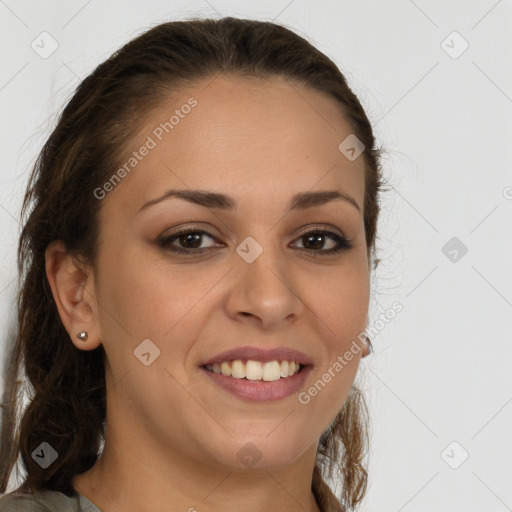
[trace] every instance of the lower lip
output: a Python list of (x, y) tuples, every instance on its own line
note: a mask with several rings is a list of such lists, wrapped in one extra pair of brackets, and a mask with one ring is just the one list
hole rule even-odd
[(271, 402), (283, 399), (299, 391), (303, 386), (312, 366), (308, 365), (303, 367), (298, 373), (292, 376), (269, 382), (263, 381), (252, 381), (244, 378), (240, 379), (213, 372), (201, 367), (200, 369), (215, 383), (225, 390), (242, 399), (250, 401), (265, 402)]

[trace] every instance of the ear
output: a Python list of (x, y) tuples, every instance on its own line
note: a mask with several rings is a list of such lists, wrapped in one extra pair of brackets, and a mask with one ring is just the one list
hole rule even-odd
[[(50, 243), (45, 251), (46, 267), (46, 273), (59, 314), (60, 318), (74, 345), (81, 350), (91, 350), (97, 348), (101, 343), (98, 319), (98, 312), (94, 284), (94, 275), (91, 269), (87, 269), (78, 263), (75, 258), (68, 254), (62, 241), (58, 240)], [(77, 337), (78, 333), (87, 331), (87, 340), (82, 340)]]

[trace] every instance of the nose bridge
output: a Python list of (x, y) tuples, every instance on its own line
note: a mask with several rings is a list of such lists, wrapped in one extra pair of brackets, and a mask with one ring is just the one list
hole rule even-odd
[(291, 315), (298, 315), (301, 302), (294, 288), (293, 278), (289, 266), (286, 262), (281, 244), (274, 240), (276, 234), (274, 230), (267, 231), (263, 230), (253, 236), (247, 236), (236, 248), (238, 259), (235, 264), (235, 270), (236, 280), (230, 296), (229, 305), (231, 315), (243, 314), (257, 317), (268, 326), (284, 320)]

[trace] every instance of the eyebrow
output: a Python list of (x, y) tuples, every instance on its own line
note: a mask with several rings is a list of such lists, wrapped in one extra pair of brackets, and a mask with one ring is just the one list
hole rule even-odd
[[(201, 190), (186, 190), (170, 189), (161, 196), (147, 202), (140, 207), (138, 212), (170, 198), (179, 198), (208, 208), (212, 208), (224, 210), (235, 210), (237, 204), (234, 199), (224, 194)], [(357, 202), (348, 194), (335, 190), (325, 190), (327, 191), (308, 192), (298, 193), (292, 197), (289, 206), (289, 210), (301, 210), (325, 204), (334, 200), (341, 200), (353, 205), (360, 213), (361, 209)]]

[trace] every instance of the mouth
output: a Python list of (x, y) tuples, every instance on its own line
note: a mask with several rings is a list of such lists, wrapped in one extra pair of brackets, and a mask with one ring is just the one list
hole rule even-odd
[(236, 360), (205, 364), (200, 367), (201, 371), (209, 378), (212, 383), (233, 396), (245, 401), (256, 402), (273, 402), (284, 399), (299, 392), (304, 386), (309, 373), (314, 368), (312, 364), (303, 364), (290, 360), (281, 360), (263, 361), (238, 359)]
[(205, 369), (210, 372), (237, 379), (245, 379), (251, 381), (258, 381), (271, 382), (292, 377), (300, 372), (306, 366), (291, 360), (274, 360), (265, 362), (256, 360), (244, 360), (239, 359), (230, 361), (224, 361), (220, 363), (208, 364), (201, 366)]

